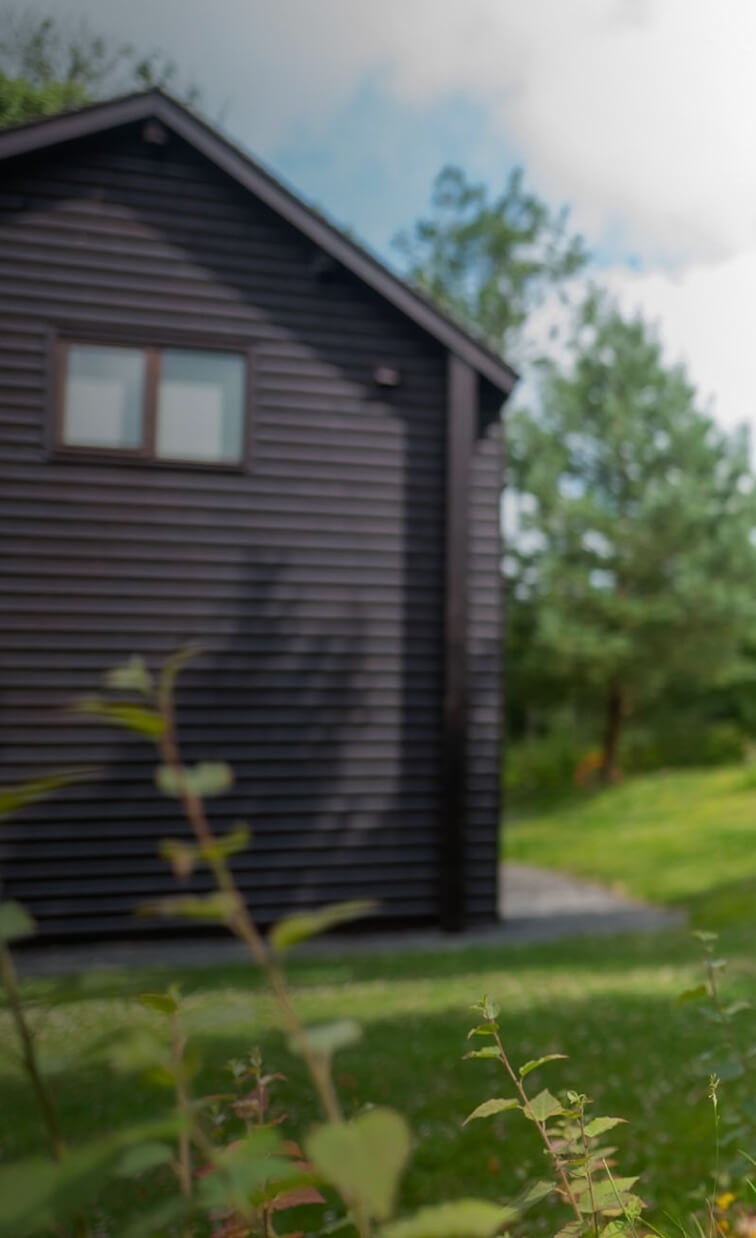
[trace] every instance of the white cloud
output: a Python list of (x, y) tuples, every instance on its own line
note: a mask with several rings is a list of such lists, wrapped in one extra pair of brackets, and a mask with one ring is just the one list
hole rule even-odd
[(368, 79), (405, 106), (423, 109), (456, 98), (476, 102), (508, 143), (521, 151), (533, 184), (554, 203), (568, 201), (590, 240), (637, 249), (645, 274), (613, 269), (607, 277), (626, 305), (639, 304), (660, 323), (671, 356), (682, 356), (703, 393), (716, 392), (719, 415), (729, 423), (750, 416), (756, 381), (752, 328), (756, 298), (756, 6), (751, 0), (446, 0), (218, 0), (129, 0), (56, 0), (56, 12), (88, 15), (94, 28), (166, 49), (203, 88), (207, 110), (263, 158), (295, 133), (326, 141), (328, 124)]
[(694, 265), (676, 275), (660, 272), (638, 275), (619, 268), (607, 273), (607, 283), (626, 313), (641, 309), (646, 318), (658, 323), (667, 358), (672, 362), (683, 362), (704, 403), (711, 400), (712, 411), (720, 422), (730, 427), (746, 421), (756, 426), (756, 247), (716, 264)]
[(753, 71), (753, 50), (756, 45), (756, 7), (748, 0), (656, 0), (648, 3), (599, 0), (472, 0), (428, 6), (421, 0), (402, 4), (403, 19), (395, 25), (391, 84), (410, 101), (428, 101), (454, 89), (476, 97), (496, 118), (503, 132), (517, 141), (538, 184), (556, 201), (573, 201), (579, 222), (594, 236), (615, 221), (632, 245), (679, 255), (720, 256), (756, 241), (756, 76)]
[(106, 26), (143, 46), (146, 40), (166, 49), (204, 86), (212, 112), (225, 107), (228, 125), (264, 154), (294, 128), (322, 126), (368, 76), (379, 79), (388, 93), (420, 108), (457, 94), (477, 100), (521, 149), (538, 184), (556, 201), (573, 200), (579, 220), (595, 235), (614, 216), (635, 245), (713, 257), (756, 241), (756, 79), (752, 55), (756, 42), (756, 6), (749, 0), (490, 0), (290, 0), (165, 0), (136, 0), (106, 9), (101, 0), (56, 0), (60, 11), (88, 15), (97, 29)]

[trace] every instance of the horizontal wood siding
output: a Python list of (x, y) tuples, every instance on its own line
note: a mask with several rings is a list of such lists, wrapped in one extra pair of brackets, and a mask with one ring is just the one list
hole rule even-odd
[[(464, 884), (466, 917), (469, 924), (489, 923), (497, 919), (501, 749), (500, 728), (500, 689), (501, 635), (500, 624), (501, 582), (499, 508), (502, 476), (501, 421), (496, 404), (482, 415), (473, 459), (471, 488), (468, 632), (468, 699), (467, 767)], [(489, 394), (483, 405), (492, 404)]]
[[(0, 594), (0, 749), (3, 782), (77, 762), (104, 769), (91, 787), (74, 788), (5, 827), (1, 854), (7, 892), (28, 901), (46, 934), (134, 931), (133, 905), (173, 888), (156, 850), (159, 838), (183, 832), (174, 805), (156, 795), (148, 746), (65, 714), (71, 699), (97, 688), (101, 670), (138, 650), (155, 666), (178, 644), (197, 640), (205, 651), (179, 690), (181, 729), (188, 758), (224, 757), (236, 768), (235, 790), (212, 805), (221, 829), (241, 817), (254, 827), (255, 847), (236, 864), (249, 903), (264, 922), (292, 907), (363, 894), (380, 898), (385, 918), (434, 918), (437, 886), (436, 798), (443, 377), (443, 352), (352, 279), (334, 270), (318, 279), (312, 247), (178, 141), (152, 150), (127, 130), (116, 139), (79, 145), (76, 154), (20, 162), (4, 176), (0, 201), (0, 429), (2, 448), (2, 590)], [(46, 334), (48, 327), (144, 332), (146, 342), (245, 342), (255, 347), (253, 467), (249, 475), (46, 458)], [(371, 380), (378, 363), (401, 369), (401, 391), (387, 400)]]
[[(186, 759), (229, 759), (236, 772), (234, 791), (211, 804), (221, 830), (241, 818), (253, 826), (254, 846), (235, 866), (252, 911), (266, 923), (290, 909), (344, 897), (375, 896), (385, 921), (435, 920), (438, 909), (438, 766), (443, 549), (445, 356), (442, 348), (338, 267), (322, 270), (312, 246), (174, 137), (164, 148), (144, 145), (137, 131), (127, 129), (49, 156), (28, 157), (4, 168), (0, 198), (0, 784), (81, 762), (101, 769), (91, 785), (71, 788), (3, 827), (0, 855), (5, 892), (28, 902), (46, 936), (155, 932), (156, 923), (131, 918), (135, 903), (173, 891), (173, 881), (156, 855), (158, 840), (185, 832), (174, 805), (154, 791), (151, 752), (144, 742), (70, 716), (70, 701), (97, 690), (102, 670), (139, 651), (154, 668), (178, 645), (198, 641), (204, 653), (181, 680), (179, 709)], [(51, 458), (48, 449), (48, 333), (51, 326), (67, 331), (143, 332), (146, 343), (241, 343), (255, 348), (252, 465), (249, 474)], [(482, 532), (472, 639), (484, 642), (492, 624), (490, 590), (482, 581), (493, 526), (490, 487), (475, 498)], [(488, 844), (476, 841), (469, 863), (470, 897), (491, 897), (477, 866)], [(403, 384), (391, 393), (376, 388), (371, 377), (378, 364), (399, 369)], [(471, 803), (477, 838), (484, 839), (488, 793), (482, 788)], [(485, 730), (490, 713), (481, 706), (474, 725)]]

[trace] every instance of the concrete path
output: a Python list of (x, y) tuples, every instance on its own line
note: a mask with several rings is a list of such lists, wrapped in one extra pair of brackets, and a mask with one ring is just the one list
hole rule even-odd
[[(685, 923), (684, 913), (632, 901), (606, 888), (545, 869), (510, 863), (503, 866), (500, 882), (500, 913), (502, 917), (500, 924), (452, 936), (433, 929), (359, 935), (332, 935), (299, 948), (311, 955), (332, 955), (352, 953), (394, 953), (400, 950), (456, 950), (478, 945), (505, 946), (583, 936), (608, 935), (629, 932), (654, 932)], [(142, 941), (50, 947), (43, 950), (32, 947), (16, 953), (20, 973), (28, 975), (57, 975), (87, 970), (152, 966), (168, 967), (207, 966), (246, 960), (246, 949), (236, 940), (219, 938), (210, 940)]]
[(685, 912), (650, 905), (627, 897), (609, 888), (555, 871), (513, 863), (501, 866), (499, 908), (504, 933), (512, 940), (546, 940), (576, 935), (655, 931), (686, 923)]

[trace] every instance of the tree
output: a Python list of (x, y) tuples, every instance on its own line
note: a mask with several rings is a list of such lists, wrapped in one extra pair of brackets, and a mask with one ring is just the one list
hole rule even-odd
[(582, 268), (589, 257), (580, 236), (569, 234), (566, 208), (554, 213), (525, 187), (522, 168), (514, 168), (499, 196), (491, 198), (486, 185), (470, 183), (461, 169), (449, 166), (440, 171), (432, 189), (432, 214), (398, 236), (394, 242), (406, 261), (408, 277), (425, 293), (475, 333), (483, 336), (494, 350), (511, 358), (520, 349), (522, 328), (533, 309), (562, 282)]
[(597, 701), (603, 714), (603, 777), (614, 778), (622, 723), (637, 705), (656, 701), (675, 684), (714, 683), (734, 668), (744, 640), (756, 630), (756, 557), (752, 537), (756, 522), (756, 501), (746, 431), (729, 436), (695, 406), (695, 394), (682, 369), (665, 366), (657, 337), (640, 318), (626, 319), (606, 301), (592, 294), (580, 312), (569, 366), (543, 363), (539, 412), (515, 414), (510, 425), (510, 482), (521, 497), (519, 523), (506, 556), (513, 608), (528, 616), (527, 640), (520, 637), (522, 682), (529, 668)]
[(35, 86), (26, 79), (18, 77), (10, 77), (0, 71), (0, 129), (29, 120), (53, 114), (80, 106), (89, 101), (85, 92), (75, 83), (55, 82), (43, 87)]
[(140, 54), (130, 43), (113, 44), (92, 32), (85, 22), (81, 22), (69, 28), (52, 18), (23, 14), (5, 13), (0, 30), (0, 128), (80, 106), (97, 99), (151, 86), (176, 87), (189, 102), (196, 98), (196, 89), (180, 90), (175, 63), (159, 52)]

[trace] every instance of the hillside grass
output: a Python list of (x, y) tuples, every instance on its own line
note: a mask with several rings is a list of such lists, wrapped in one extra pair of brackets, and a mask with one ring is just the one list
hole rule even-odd
[[(699, 979), (699, 947), (685, 932), (558, 943), (525, 947), (491, 947), (435, 953), (311, 959), (294, 963), (290, 974), (295, 1003), (308, 1022), (351, 1016), (363, 1026), (363, 1041), (337, 1055), (336, 1083), (347, 1114), (376, 1101), (404, 1110), (414, 1131), (414, 1150), (401, 1190), (401, 1209), (460, 1195), (505, 1199), (514, 1195), (525, 1180), (543, 1176), (545, 1165), (532, 1128), (510, 1113), (462, 1129), (463, 1118), (483, 1099), (509, 1092), (496, 1062), (460, 1060), (468, 1047), (464, 1036), (475, 1019), (468, 1006), (486, 992), (500, 1003), (502, 1035), (516, 1063), (554, 1051), (570, 1057), (540, 1069), (531, 1079), (534, 1089), (576, 1087), (593, 1097), (596, 1111), (627, 1117), (617, 1139), (622, 1174), (640, 1174), (642, 1191), (657, 1221), (671, 1233), (663, 1211), (685, 1218), (692, 1205), (691, 1195), (711, 1172), (714, 1154), (707, 1074), (696, 1073), (694, 1056), (716, 1042), (717, 1032), (693, 1007), (676, 1005), (674, 997)], [(301, 1132), (317, 1117), (317, 1106), (298, 1060), (289, 1051), (274, 1008), (251, 967), (221, 966), (170, 973), (144, 970), (92, 973), (60, 982), (27, 979), (23, 989), (31, 1002), (44, 1067), (51, 1079), (63, 1127), (71, 1143), (159, 1113), (170, 1105), (170, 1093), (113, 1068), (105, 1043), (139, 1029), (160, 1027), (160, 1017), (134, 1000), (139, 991), (155, 991), (177, 978), (185, 995), (182, 1022), (203, 1059), (194, 1087), (197, 1094), (227, 1090), (226, 1062), (260, 1044), (269, 1067), (288, 1076), (277, 1088), (276, 1111), (288, 1114), (289, 1129)], [(41, 1127), (15, 1057), (8, 1014), (0, 1008), (0, 1158), (13, 1159), (41, 1146)], [(124, 1219), (167, 1190), (166, 1170), (155, 1170), (136, 1185), (128, 1182), (102, 1201), (102, 1233), (117, 1234)], [(732, 928), (724, 933), (720, 951), (731, 960), (726, 976), (727, 993), (744, 998), (756, 988), (752, 931)], [(723, 1114), (744, 1091), (742, 1081), (723, 1083), (720, 1101)], [(521, 1232), (537, 1234), (555, 1219), (532, 1215)]]
[(528, 811), (522, 809), (512, 814), (503, 831), (503, 854), (510, 859), (560, 870), (599, 881), (641, 899), (687, 908), (698, 927), (756, 921), (756, 771), (741, 765), (705, 770), (663, 772), (631, 778), (609, 789), (584, 793)]

